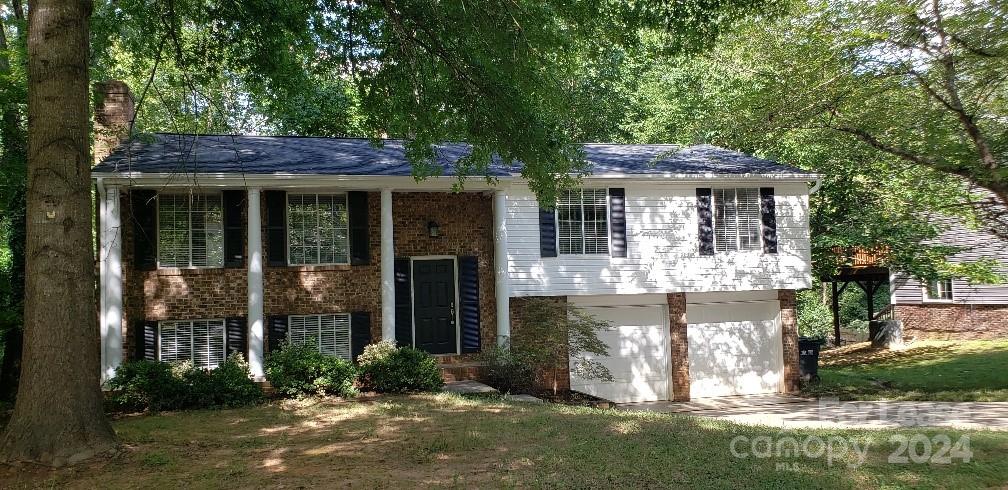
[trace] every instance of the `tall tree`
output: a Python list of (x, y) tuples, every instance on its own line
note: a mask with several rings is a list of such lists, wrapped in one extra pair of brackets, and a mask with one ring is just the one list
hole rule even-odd
[(0, 458), (8, 462), (27, 461), (59, 466), (76, 462), (115, 446), (115, 435), (103, 413), (103, 398), (99, 384), (99, 355), (96, 324), (91, 211), (89, 85), (89, 18), (93, 7), (90, 0), (35, 0), (28, 7), (28, 154), (26, 281), (24, 348), (22, 371), (15, 408), (0, 445)]

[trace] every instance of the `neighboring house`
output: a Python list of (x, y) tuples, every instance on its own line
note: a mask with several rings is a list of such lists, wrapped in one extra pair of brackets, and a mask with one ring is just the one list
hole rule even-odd
[[(99, 193), (102, 377), (105, 381), (128, 359), (191, 360), (203, 368), (218, 365), (229, 351), (247, 355), (253, 375), (262, 380), (264, 358), (284, 340), (315, 339), (323, 352), (352, 360), (367, 343), (387, 338), (434, 353), (455, 378), (478, 375), (472, 364), (476, 353), (521, 332), (522, 307), (527, 298), (550, 295), (579, 305), (617, 327), (601, 335), (611, 348), (604, 362), (615, 376), (613, 383), (566, 379), (572, 388), (616, 401), (687, 400), (691, 397), (794, 391), (798, 384), (795, 289), (810, 287), (809, 185), (817, 175), (713, 146), (588, 144), (583, 148), (593, 167), (582, 188), (564, 193), (554, 210), (542, 210), (516, 168), (491, 167), (496, 185), (472, 178), (461, 192), (452, 192), (452, 162), (468, 150), (464, 144), (439, 147), (448, 175), (415, 182), (400, 141), (389, 140), (379, 149), (360, 139), (159, 134), (152, 140), (124, 143), (92, 170)], [(126, 105), (119, 97), (99, 110), (100, 123), (126, 121), (115, 112)]]
[[(894, 318), (900, 321), (906, 337), (952, 340), (1008, 338), (1008, 284), (973, 284), (966, 280), (958, 278), (946, 278), (925, 284), (916, 278), (903, 274), (893, 273), (890, 278), (891, 305)], [(1008, 276), (1008, 242), (987, 231), (970, 228), (956, 218), (932, 218), (934, 223), (942, 230), (937, 238), (928, 243), (957, 247), (962, 250), (948, 258), (953, 263), (969, 262), (981, 259), (992, 259), (999, 265), (995, 270), (1004, 276)]]

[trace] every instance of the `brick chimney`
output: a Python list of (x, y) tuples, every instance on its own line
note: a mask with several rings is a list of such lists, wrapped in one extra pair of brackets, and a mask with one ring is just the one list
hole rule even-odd
[(95, 111), (94, 158), (97, 163), (105, 158), (118, 146), (129, 137), (129, 127), (135, 113), (135, 101), (129, 86), (124, 82), (115, 80), (94, 83)]

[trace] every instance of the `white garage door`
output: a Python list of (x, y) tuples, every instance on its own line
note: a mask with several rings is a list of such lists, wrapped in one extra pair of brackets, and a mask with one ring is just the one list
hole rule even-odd
[(687, 329), (690, 383), (690, 397), (695, 398), (766, 393), (773, 393), (779, 390), (782, 372), (782, 342), (778, 319), (779, 313), (779, 303), (775, 301), (725, 302), (698, 304), (687, 304)]
[(628, 306), (584, 307), (583, 309), (597, 318), (611, 323), (615, 329), (599, 333), (599, 338), (608, 345), (608, 357), (595, 358), (608, 368), (614, 379), (610, 382), (580, 379), (572, 371), (571, 378), (571, 389), (616, 402), (633, 402), (663, 400), (669, 399), (668, 364), (669, 358), (667, 316), (665, 306)]

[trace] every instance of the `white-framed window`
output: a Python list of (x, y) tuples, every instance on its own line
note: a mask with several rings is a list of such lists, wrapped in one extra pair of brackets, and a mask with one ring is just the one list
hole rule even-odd
[(712, 190), (713, 196), (713, 215), (714, 243), (716, 252), (743, 250), (760, 250), (762, 246), (761, 241), (761, 219), (759, 193), (758, 188), (716, 188)]
[(345, 193), (335, 194), (287, 194), (288, 259), (289, 265), (349, 264), (349, 237), (348, 230), (347, 197)]
[(563, 191), (558, 200), (556, 211), (558, 250), (560, 254), (609, 254), (608, 205), (608, 191), (604, 189), (582, 189)]
[(940, 279), (929, 282), (927, 286), (924, 289), (924, 294), (925, 300), (935, 302), (949, 302), (953, 301), (953, 286), (951, 277), (946, 279)]
[(294, 344), (312, 342), (318, 347), (320, 353), (341, 358), (352, 362), (351, 352), (350, 329), (350, 314), (320, 314), (318, 315), (288, 315), (288, 341)]
[(158, 225), (157, 242), (158, 267), (222, 267), (224, 258), (222, 198), (220, 193), (198, 194), (181, 194), (159, 193), (157, 197), (157, 221)]
[(226, 357), (225, 346), (225, 323), (223, 319), (210, 319), (206, 320), (166, 321), (159, 322), (158, 337), (158, 359), (165, 362), (173, 362), (191, 360), (196, 367), (210, 369), (214, 368), (223, 363)]

